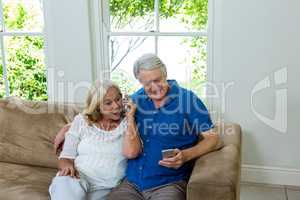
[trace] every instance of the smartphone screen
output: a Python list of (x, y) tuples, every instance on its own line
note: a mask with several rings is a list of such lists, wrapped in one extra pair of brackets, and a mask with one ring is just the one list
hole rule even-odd
[(129, 95), (125, 94), (123, 100), (123, 108), (124, 112), (128, 112), (130, 109), (128, 105), (129, 97), (130, 99)]
[(164, 158), (168, 158), (176, 156), (175, 155), (174, 149), (165, 149), (167, 150), (162, 150), (162, 157)]

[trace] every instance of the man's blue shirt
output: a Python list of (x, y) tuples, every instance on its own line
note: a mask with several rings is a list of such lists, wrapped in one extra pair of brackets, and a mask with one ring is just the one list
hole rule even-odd
[(143, 152), (135, 159), (128, 160), (128, 164), (126, 174), (128, 181), (136, 185), (140, 191), (181, 180), (187, 180), (191, 172), (193, 163), (191, 162), (186, 163), (178, 169), (168, 168), (158, 164), (162, 157), (161, 151), (165, 149), (172, 149), (177, 148), (181, 150), (189, 148), (198, 143), (202, 136), (200, 133), (212, 129), (213, 125), (208, 112), (205, 106), (199, 98), (192, 92), (179, 86), (175, 80), (169, 80), (168, 83), (170, 87), (167, 94), (167, 100), (162, 107), (156, 109), (151, 99), (146, 94), (143, 88), (132, 95), (133, 102), (137, 105), (137, 109), (135, 117), (138, 129), (143, 145)]

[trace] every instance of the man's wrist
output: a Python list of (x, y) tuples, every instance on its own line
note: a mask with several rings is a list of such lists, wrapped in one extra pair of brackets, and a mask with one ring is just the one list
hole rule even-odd
[(184, 163), (189, 161), (193, 159), (193, 156), (192, 158), (191, 153), (189, 149), (184, 149), (186, 150), (182, 150), (183, 161)]

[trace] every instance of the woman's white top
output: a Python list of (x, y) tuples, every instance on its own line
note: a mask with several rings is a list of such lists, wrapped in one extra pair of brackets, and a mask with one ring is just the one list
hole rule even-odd
[(127, 124), (125, 120), (122, 120), (118, 127), (111, 131), (106, 131), (99, 128), (95, 125), (89, 126), (85, 120), (82, 114), (78, 114), (74, 119), (68, 132), (66, 135), (64, 146), (59, 158), (59, 159), (64, 158), (75, 159), (75, 168), (80, 172), (80, 178), (88, 182), (91, 190), (95, 190), (99, 188), (113, 188), (118, 184), (125, 175), (125, 171), (127, 163), (127, 159), (122, 155), (122, 146), (123, 136), (127, 128)]

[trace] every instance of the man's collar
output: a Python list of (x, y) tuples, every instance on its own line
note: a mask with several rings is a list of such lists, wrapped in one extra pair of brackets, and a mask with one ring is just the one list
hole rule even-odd
[(167, 96), (169, 96), (173, 98), (173, 97), (178, 95), (179, 91), (179, 86), (176, 80), (167, 80), (169, 87), (169, 89), (167, 93)]
[[(173, 99), (177, 97), (179, 92), (179, 86), (176, 80), (167, 80), (169, 88), (167, 94), (165, 95), (169, 98)], [(150, 101), (151, 101), (151, 99), (146, 93), (143, 87), (141, 93), (141, 94), (146, 96), (146, 99)]]

